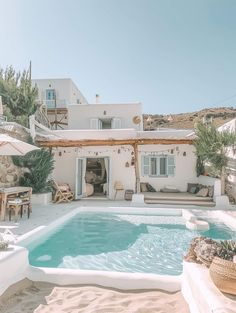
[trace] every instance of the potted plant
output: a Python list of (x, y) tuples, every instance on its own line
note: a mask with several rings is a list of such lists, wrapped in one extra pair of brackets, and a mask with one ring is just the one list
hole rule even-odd
[(52, 154), (50, 150), (44, 149), (35, 150), (26, 154), (25, 156), (17, 156), (13, 157), (14, 164), (18, 166), (23, 168), (24, 172), (23, 176), (20, 177), (19, 184), (22, 186), (32, 187), (32, 192), (33, 192), (31, 200), (32, 204), (46, 204), (51, 201), (52, 197), (51, 189), (51, 185), (49, 177), (53, 170), (54, 159)]
[(223, 292), (231, 294), (236, 295), (236, 264), (234, 261), (236, 257), (236, 242), (230, 240), (221, 242), (222, 248), (218, 255), (214, 257), (209, 269), (210, 275), (213, 281), (217, 288)]
[(192, 240), (188, 253), (185, 257), (184, 256), (185, 261), (203, 264), (209, 268), (209, 272), (212, 280), (218, 289), (224, 292), (231, 294), (236, 295), (236, 242), (232, 240), (228, 240), (219, 242), (206, 237), (197, 237)]

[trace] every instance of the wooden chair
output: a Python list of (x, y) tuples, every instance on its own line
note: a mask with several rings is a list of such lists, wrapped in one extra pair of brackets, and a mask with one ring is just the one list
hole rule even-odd
[(29, 219), (31, 211), (31, 203), (28, 199), (28, 201), (24, 200), (19, 200), (21, 201), (15, 200), (9, 200), (7, 203), (6, 207), (8, 211), (9, 215), (9, 221), (11, 221), (12, 214), (12, 210), (14, 212), (15, 220), (15, 222), (17, 222), (19, 213), (20, 213), (20, 217), (22, 218), (24, 211), (27, 211), (27, 215), (28, 219)]
[(116, 199), (117, 193), (119, 191), (124, 191), (124, 187), (121, 181), (115, 181), (114, 186), (115, 191), (115, 195), (114, 200)]
[(61, 184), (59, 184), (54, 180), (52, 180), (52, 185), (54, 190), (53, 201), (54, 203), (67, 202), (71, 202), (74, 198), (74, 194), (71, 190), (69, 184), (65, 183)]

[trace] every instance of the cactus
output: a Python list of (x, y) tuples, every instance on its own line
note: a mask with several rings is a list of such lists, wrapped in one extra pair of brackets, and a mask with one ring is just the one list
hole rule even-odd
[(236, 242), (232, 240), (225, 240), (220, 242), (221, 246), (221, 250), (218, 252), (217, 256), (221, 258), (229, 261), (233, 261), (234, 254), (235, 256), (236, 254)]
[(191, 262), (202, 263), (209, 267), (214, 257), (216, 256), (222, 259), (228, 260), (229, 261), (233, 261), (234, 254), (235, 256), (236, 254), (236, 242), (232, 240), (227, 240), (219, 242), (213, 240), (209, 238), (203, 237), (197, 237), (192, 240), (188, 253), (185, 257), (185, 261)]

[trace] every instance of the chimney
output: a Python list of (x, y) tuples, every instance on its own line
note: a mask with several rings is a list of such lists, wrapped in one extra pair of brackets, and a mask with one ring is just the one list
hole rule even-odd
[(100, 98), (99, 94), (96, 94), (95, 99), (95, 103), (98, 104), (100, 103)]

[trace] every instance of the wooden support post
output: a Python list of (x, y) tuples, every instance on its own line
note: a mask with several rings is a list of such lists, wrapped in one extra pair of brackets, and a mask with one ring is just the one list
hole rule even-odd
[(135, 174), (136, 180), (135, 189), (135, 193), (140, 193), (140, 176), (139, 169), (138, 152), (138, 145), (136, 142), (133, 146), (134, 150), (134, 158)]

